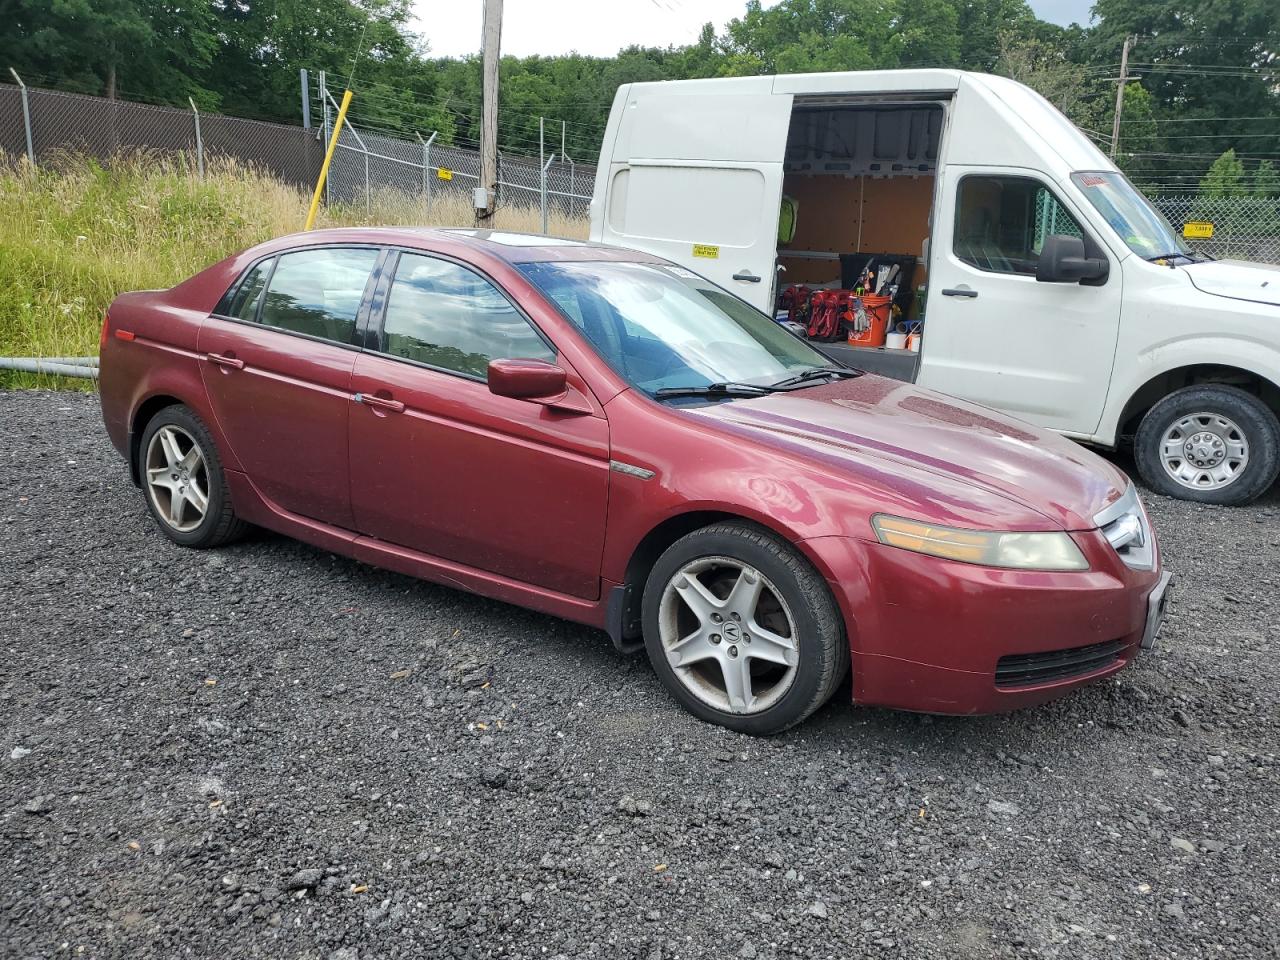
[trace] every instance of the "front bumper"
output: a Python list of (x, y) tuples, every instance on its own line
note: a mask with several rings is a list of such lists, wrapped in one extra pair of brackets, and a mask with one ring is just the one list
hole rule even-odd
[[(1120, 671), (1137, 656), (1144, 643), (1152, 644), (1162, 622), (1169, 578), (1155, 562), (1152, 570), (1135, 570), (1125, 565), (1099, 531), (1072, 535), (1091, 564), (1084, 573), (1003, 570), (943, 560), (871, 542), (824, 538), (806, 543), (821, 558), (846, 618), (851, 648), (855, 702), (939, 714), (976, 714), (1001, 712), (1040, 704)], [(1043, 665), (1041, 675), (1031, 668), (1010, 670), (1009, 665)], [(1080, 664), (1083, 672), (1063, 671), (1062, 664)]]

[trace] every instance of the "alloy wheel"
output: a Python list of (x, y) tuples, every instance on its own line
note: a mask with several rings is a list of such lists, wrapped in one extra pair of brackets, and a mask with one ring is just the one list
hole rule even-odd
[(1221, 414), (1202, 412), (1181, 417), (1164, 432), (1160, 448), (1161, 460), (1166, 471), (1173, 480), (1184, 487), (1200, 490), (1220, 489), (1234, 482), (1249, 464), (1249, 447), (1247, 438), (1235, 422)]
[(781, 699), (795, 679), (799, 658), (795, 620), (777, 588), (753, 566), (730, 557), (701, 557), (682, 566), (665, 586), (659, 609), (659, 637), (667, 660), (678, 680), (694, 695), (713, 708), (737, 714), (762, 713)]
[(197, 528), (203, 520), (209, 505), (209, 481), (207, 464), (199, 444), (187, 431), (176, 425), (167, 424), (156, 431), (149, 442), (145, 461), (147, 490), (159, 517), (172, 529), (179, 532), (188, 532)]

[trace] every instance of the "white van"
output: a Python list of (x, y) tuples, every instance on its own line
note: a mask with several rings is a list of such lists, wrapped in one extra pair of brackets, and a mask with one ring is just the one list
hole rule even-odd
[[(619, 87), (606, 130), (591, 208), (591, 239), (657, 253), (701, 273), (772, 315), (778, 292), (789, 285), (847, 287), (849, 267), (875, 255), (895, 255), (912, 270), (909, 289), (925, 288), (905, 316), (923, 315), (921, 350), (837, 349), (852, 364), (988, 405), (1107, 449), (1132, 439), (1140, 472), (1151, 487), (1169, 495), (1220, 504), (1246, 503), (1271, 487), (1280, 468), (1280, 268), (1194, 256), (1174, 229), (1076, 127), (1035, 91), (1006, 78), (948, 70), (904, 70), (638, 83)], [(785, 195), (796, 209), (794, 236), (779, 244), (779, 210)]]

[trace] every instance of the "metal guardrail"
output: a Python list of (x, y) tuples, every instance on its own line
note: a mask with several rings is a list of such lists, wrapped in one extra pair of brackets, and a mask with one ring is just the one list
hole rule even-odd
[(49, 358), (27, 357), (0, 357), (0, 370), (9, 370), (30, 373), (89, 379), (98, 379), (98, 357), (63, 357)]

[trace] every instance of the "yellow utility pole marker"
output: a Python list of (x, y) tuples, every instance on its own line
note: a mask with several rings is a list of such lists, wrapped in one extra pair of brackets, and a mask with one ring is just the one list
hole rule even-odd
[(313, 228), (328, 172), (338, 142), (338, 138), (344, 122), (353, 95), (351, 89), (346, 89), (337, 116), (333, 132), (330, 139), (312, 199), (304, 229), (308, 231)]

